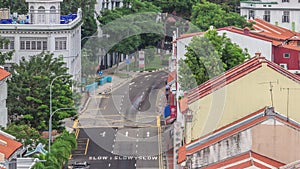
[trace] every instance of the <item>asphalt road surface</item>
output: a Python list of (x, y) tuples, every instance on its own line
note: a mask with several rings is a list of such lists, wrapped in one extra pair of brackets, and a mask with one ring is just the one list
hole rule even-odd
[(156, 121), (158, 114), (157, 107), (160, 97), (164, 97), (164, 95), (159, 95), (159, 91), (163, 90), (167, 76), (167, 72), (161, 71), (141, 75), (137, 77), (115, 90), (109, 95), (99, 95), (96, 93), (92, 97), (87, 109), (79, 118), (81, 128), (78, 134), (78, 149), (73, 152), (71, 163), (75, 161), (87, 161), (90, 165), (91, 169), (111, 168), (114, 169), (155, 169), (159, 168), (159, 149), (160, 139), (158, 135), (157, 121)]

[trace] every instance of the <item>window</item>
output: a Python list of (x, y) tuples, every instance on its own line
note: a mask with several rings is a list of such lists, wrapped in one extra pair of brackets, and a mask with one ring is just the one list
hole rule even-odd
[(289, 0), (282, 0), (283, 4), (285, 2), (289, 3)]
[(56, 10), (55, 6), (51, 6), (50, 9), (50, 23), (56, 23)]
[(249, 18), (247, 19), (254, 19), (255, 17), (255, 12), (252, 10), (250, 10), (249, 13)]
[(46, 50), (48, 49), (47, 42), (47, 38), (26, 38), (24, 37), (20, 39), (20, 50)]
[[(116, 2), (116, 7), (119, 8), (120, 6), (120, 2)], [(299, 0), (299, 1), (300, 1), (300, 0)]]
[(41, 5), (38, 9), (38, 14), (39, 12), (38, 19), (38, 24), (42, 24), (45, 23), (45, 8), (42, 6)]
[(67, 48), (67, 38), (65, 37), (58, 37), (60, 38), (55, 38), (55, 50), (66, 50)]
[(4, 38), (10, 41), (6, 43), (1, 44), (3, 45), (1, 47), (0, 45), (0, 49), (13, 50), (14, 48), (14, 38), (12, 37), (6, 37)]
[(285, 23), (289, 23), (289, 11), (283, 11), (282, 22)]
[(264, 14), (263, 19), (268, 22), (270, 22), (270, 11), (264, 11)]
[(290, 58), (290, 54), (288, 53), (284, 53), (283, 56), (283, 58)]
[(281, 63), (280, 66), (281, 67), (287, 70), (288, 69), (287, 64), (285, 64)]

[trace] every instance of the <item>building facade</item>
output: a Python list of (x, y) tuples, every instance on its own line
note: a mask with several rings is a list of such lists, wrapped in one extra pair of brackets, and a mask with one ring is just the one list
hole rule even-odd
[(300, 89), (300, 77), (291, 73), (274, 63), (265, 59), (264, 57), (257, 56), (239, 65), (208, 81), (189, 91), (188, 98), (188, 104), (189, 110), (193, 115), (192, 120), (188, 123), (186, 123), (185, 130), (186, 134), (185, 139), (186, 144), (196, 140), (205, 135), (212, 132), (217, 129), (248, 115), (264, 106), (270, 106), (275, 107), (276, 111), (280, 112), (286, 116), (297, 121), (300, 121), (300, 116), (298, 112), (300, 108), (296, 101), (300, 99), (297, 89)]
[(98, 13), (103, 10), (107, 9), (110, 10), (124, 6), (123, 5), (123, 0), (97, 0), (96, 3), (95, 9), (97, 12)]
[(278, 113), (272, 107), (268, 107), (259, 110), (235, 121), (223, 127), (219, 128), (211, 133), (189, 144), (185, 144), (180, 148), (178, 162), (182, 164), (185, 168), (192, 169), (200, 168), (207, 169), (213, 169), (217, 168), (221, 169), (240, 168), (252, 169), (265, 168), (276, 168), (290, 166), (295, 166), (294, 162), (299, 160), (300, 156), (298, 152), (300, 147), (298, 146), (300, 142), (299, 137), (300, 124), (297, 122), (287, 118), (286, 116)]
[(6, 71), (2, 68), (0, 66), (0, 126), (6, 128), (8, 120), (8, 114), (6, 105), (7, 93), (7, 82), (6, 84), (7, 79), (10, 75), (10, 73)]
[(50, 1), (36, 0), (25, 0), (28, 2), (29, 10), (28, 15), (19, 15), (14, 13), (11, 18), (1, 20), (0, 29), (0, 36), (10, 40), (10, 44), (4, 45), (1, 49), (3, 52), (11, 50), (15, 50), (12, 60), (8, 61), (5, 67), (9, 67), (11, 63), (19, 63), (19, 62), (23, 56), (28, 60), (32, 56), (42, 52), (53, 53), (55, 57), (62, 56), (69, 74), (73, 75), (73, 80), (80, 82), (81, 80), (81, 25), (82, 11), (78, 9), (77, 13), (64, 16), (60, 15), (60, 3), (64, 0), (54, 0)]
[(296, 0), (241, 0), (240, 5), (240, 13), (242, 16), (246, 16), (247, 19), (252, 19), (259, 18), (276, 25), (292, 30), (298, 32), (300, 32), (300, 1)]

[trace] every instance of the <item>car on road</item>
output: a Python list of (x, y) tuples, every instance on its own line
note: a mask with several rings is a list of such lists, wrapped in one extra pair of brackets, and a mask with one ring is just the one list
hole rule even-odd
[(72, 169), (90, 169), (90, 164), (86, 162), (74, 162), (76, 163), (72, 164)]

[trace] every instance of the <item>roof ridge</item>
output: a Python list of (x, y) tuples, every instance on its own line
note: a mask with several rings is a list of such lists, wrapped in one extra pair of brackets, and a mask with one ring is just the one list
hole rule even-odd
[(247, 69), (248, 70), (262, 63), (261, 62), (257, 57), (256, 57), (254, 57), (249, 60), (246, 61), (241, 64), (238, 65), (215, 77), (199, 85), (195, 88), (190, 90), (188, 96), (188, 102), (190, 103), (194, 102), (195, 99), (199, 98), (199, 95), (198, 97), (196, 96), (200, 93), (209, 89), (212, 89), (217, 86), (220, 85), (220, 82), (223, 82), (223, 84), (226, 84), (226, 81), (233, 76), (237, 74), (243, 70)]

